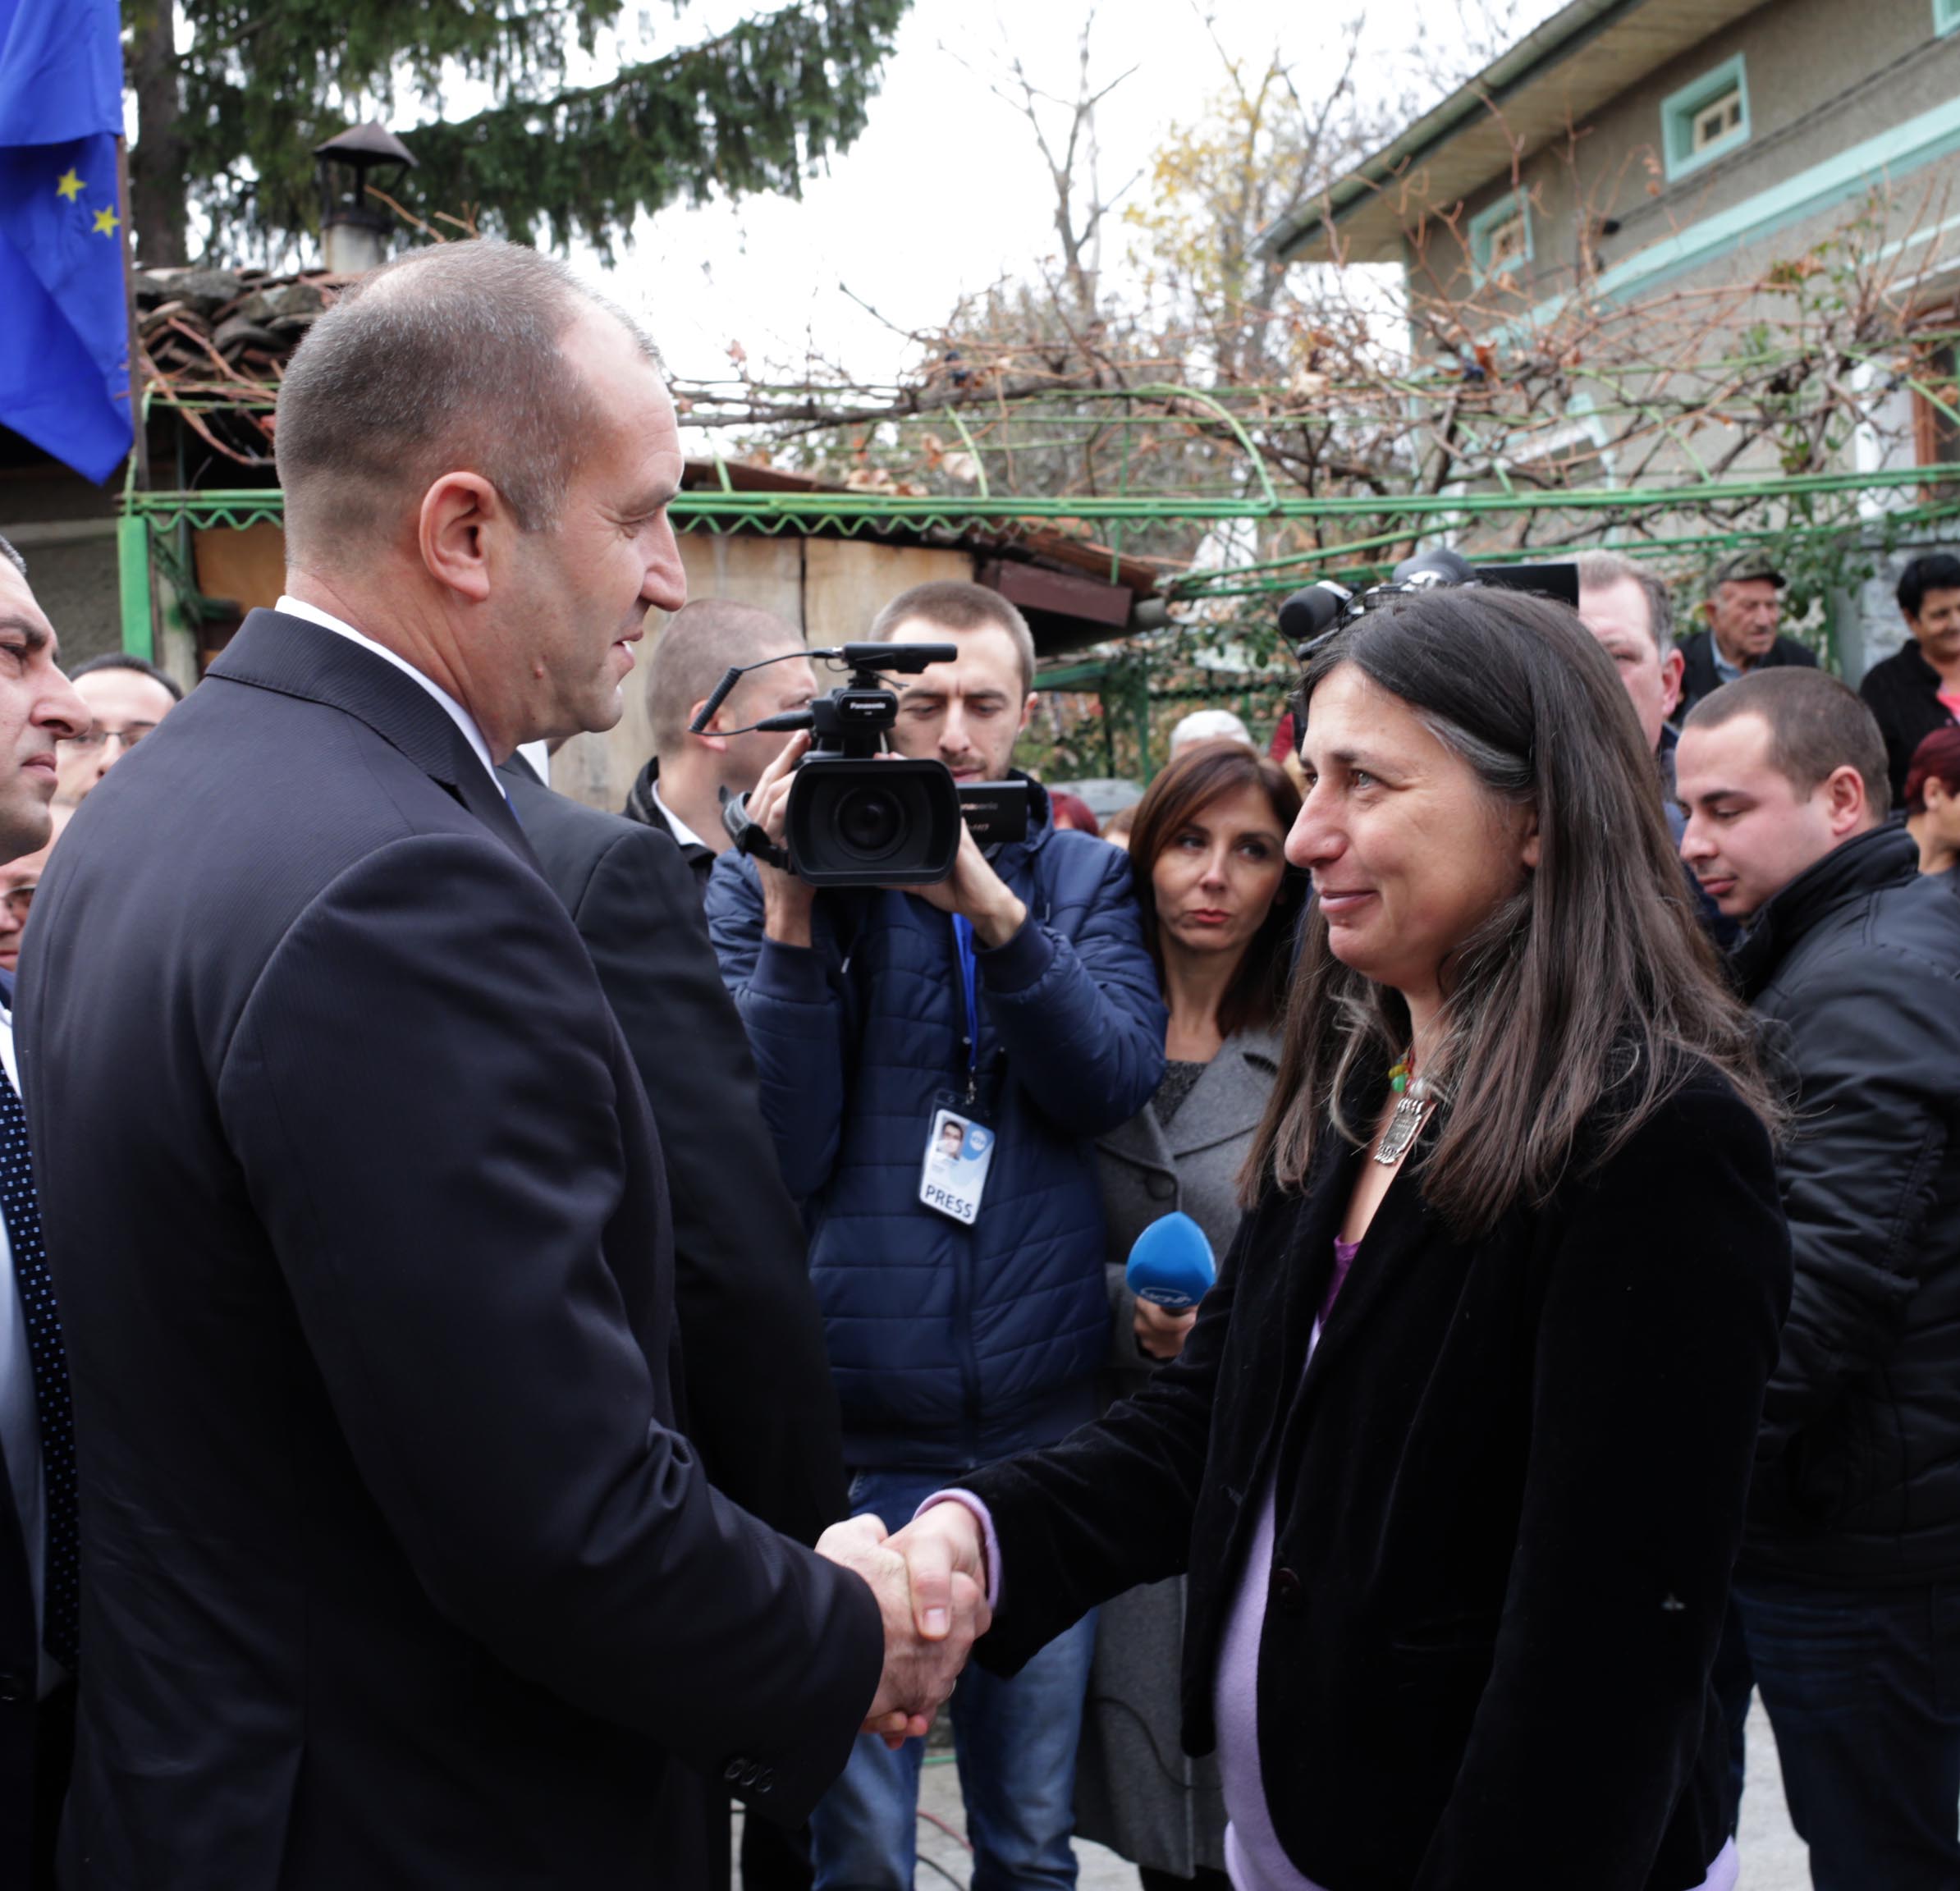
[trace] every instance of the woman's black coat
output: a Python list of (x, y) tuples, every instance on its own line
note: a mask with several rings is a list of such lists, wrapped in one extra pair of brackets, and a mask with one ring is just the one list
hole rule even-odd
[(1544, 1207), (1513, 1211), (1484, 1239), (1455, 1239), (1403, 1174), (1378, 1211), (1308, 1367), (1307, 1347), (1359, 1156), (1330, 1136), (1303, 1197), (1269, 1196), (1246, 1221), (1180, 1359), (1092, 1427), (967, 1480), (991, 1509), (1001, 1553), (1001, 1603), (981, 1659), (1009, 1673), (1091, 1606), (1130, 1585), (1189, 1569), (1189, 1619), (1182, 1664), (1185, 1747), (1212, 1748), (1214, 1664), (1266, 1477), (1277, 1472), (1278, 1523), (1260, 1655), (1257, 1717), (1263, 1783), (1278, 1835), (1298, 1868), (1332, 1891), (1483, 1891), (1499, 1884), (1561, 1884), (1596, 1891), (1683, 1891), (1699, 1884), (1724, 1841), (1724, 1728), (1706, 1683), (1742, 1524), (1763, 1392), (1791, 1288), (1789, 1251), (1766, 1134), (1724, 1082), (1701, 1076), (1600, 1168), (1577, 1161)]

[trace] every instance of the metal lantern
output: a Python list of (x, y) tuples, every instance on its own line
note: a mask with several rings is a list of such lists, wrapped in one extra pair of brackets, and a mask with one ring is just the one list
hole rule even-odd
[(389, 212), (369, 201), (366, 191), (371, 178), (393, 195), (416, 160), (405, 145), (378, 122), (359, 125), (313, 148), (318, 163), (324, 267), (335, 274), (361, 274), (386, 261), (394, 220)]

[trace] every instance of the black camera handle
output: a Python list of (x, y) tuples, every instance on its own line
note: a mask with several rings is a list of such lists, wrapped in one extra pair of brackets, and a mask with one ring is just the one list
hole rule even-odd
[(769, 839), (762, 826), (751, 818), (747, 811), (748, 794), (730, 795), (726, 789), (721, 790), (722, 822), (735, 849), (787, 873), (793, 869), (788, 851)]

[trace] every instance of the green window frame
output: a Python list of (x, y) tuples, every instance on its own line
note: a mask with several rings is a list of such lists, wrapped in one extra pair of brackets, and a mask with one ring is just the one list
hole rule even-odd
[[(1752, 128), (1744, 56), (1738, 53), (1668, 97), (1662, 104), (1663, 151), (1666, 176), (1671, 181), (1686, 176), (1747, 143)], [(1733, 94), (1736, 101), (1734, 121), (1727, 129), (1696, 149), (1697, 120)], [(1936, 0), (1936, 4), (1956, 5), (1958, 0)]]
[[(1534, 254), (1532, 221), (1528, 198), (1523, 191), (1512, 191), (1472, 217), (1468, 230), (1473, 277), (1479, 284), (1532, 261)], [(1500, 231), (1515, 221), (1522, 223), (1523, 247), (1493, 268), (1495, 241)]]
[(1935, 36), (1945, 36), (1960, 27), (1960, 0), (1933, 0), (1933, 21)]

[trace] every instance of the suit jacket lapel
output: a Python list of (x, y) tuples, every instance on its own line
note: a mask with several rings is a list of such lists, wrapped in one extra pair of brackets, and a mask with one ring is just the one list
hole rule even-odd
[(392, 666), (346, 638), (309, 620), (263, 609), (254, 609), (208, 674), (335, 707), (360, 720), (456, 799), (534, 869), (538, 865), (504, 796), (453, 720), (428, 693)]
[(1147, 1106), (1135, 1115), (1097, 1138), (1098, 1147), (1138, 1165), (1166, 1174), (1175, 1174), (1165, 1133), (1153, 1108)]
[(1162, 1136), (1167, 1152), (1172, 1161), (1250, 1132), (1261, 1120), (1271, 1088), (1276, 1062), (1276, 1046), (1263, 1034), (1252, 1039), (1229, 1041), (1201, 1075)]

